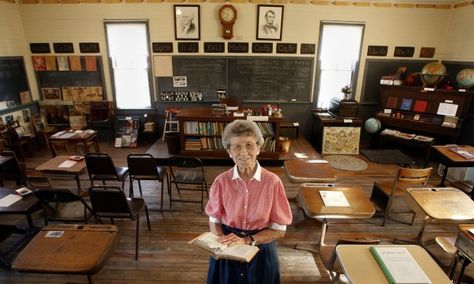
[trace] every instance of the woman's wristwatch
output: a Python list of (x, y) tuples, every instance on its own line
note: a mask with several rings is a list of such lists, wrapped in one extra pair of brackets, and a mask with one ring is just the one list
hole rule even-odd
[(256, 240), (254, 239), (252, 235), (249, 235), (250, 241), (251, 239), (251, 244), (252, 246), (256, 246), (257, 244)]

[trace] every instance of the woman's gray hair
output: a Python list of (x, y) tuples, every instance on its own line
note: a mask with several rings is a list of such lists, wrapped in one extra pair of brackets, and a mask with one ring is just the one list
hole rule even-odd
[(253, 136), (256, 140), (257, 145), (262, 145), (264, 141), (263, 136), (258, 126), (255, 122), (248, 120), (235, 120), (226, 126), (223, 133), (222, 138), (222, 144), (225, 149), (229, 149), (231, 142), (231, 137), (244, 136)]

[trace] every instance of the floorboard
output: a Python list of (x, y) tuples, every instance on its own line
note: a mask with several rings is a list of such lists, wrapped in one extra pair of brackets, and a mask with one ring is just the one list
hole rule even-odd
[[(200, 204), (173, 203), (173, 211), (160, 213), (160, 191), (161, 185), (157, 182), (144, 182), (143, 192), (150, 209), (152, 230), (147, 231), (145, 218), (141, 219), (140, 253), (138, 262), (134, 260), (134, 242), (135, 230), (134, 223), (126, 221), (116, 222), (120, 229), (120, 243), (102, 270), (93, 277), (94, 283), (202, 283), (206, 280), (208, 256), (204, 253), (187, 244), (189, 240), (203, 232), (208, 230), (207, 216), (200, 214)], [(294, 249), (295, 244), (312, 245), (320, 239), (320, 224), (311, 220), (303, 226), (289, 225), (286, 237), (277, 241), (283, 283), (330, 283), (330, 279), (317, 254), (302, 250)], [(387, 244), (395, 238), (416, 236), (421, 222), (418, 218), (413, 226), (400, 224), (391, 221), (384, 227), (380, 227), (381, 218), (373, 218), (369, 220), (349, 220), (330, 221), (327, 234), (327, 242), (331, 243), (342, 238), (371, 237), (380, 239)], [(359, 172), (336, 170), (337, 184), (361, 186), (369, 197), (374, 181), (393, 178), (396, 169), (395, 165), (378, 165), (367, 161), (364, 157), (359, 156), (369, 164), (366, 170)], [(0, 267), (0, 283), (87, 283), (86, 276), (20, 273)], [(293, 225), (305, 220), (294, 201), (299, 185), (290, 183), (282, 166), (270, 166), (266, 168), (280, 176), (285, 186), (291, 204), (294, 217)], [(128, 153), (145, 153), (152, 145), (141, 145), (137, 148), (114, 148), (110, 143), (100, 143), (101, 150), (110, 154), (117, 166), (125, 166)], [(455, 224), (438, 223), (427, 225), (425, 237), (430, 238), (439, 235), (455, 235), (457, 228)], [(25, 165), (27, 169), (32, 169), (52, 157), (46, 148), (41, 152), (36, 152), (33, 157), (27, 158)], [(0, 223), (26, 226), (26, 221), (22, 216), (0, 216)], [(206, 176), (209, 183), (228, 166), (206, 166)], [(433, 244), (428, 249), (445, 265), (449, 265), (450, 258)], [(52, 180), (55, 186), (76, 188), (73, 180)], [(42, 218), (39, 212), (34, 214), (35, 225), (43, 226)], [(80, 176), (83, 188), (90, 184), (86, 173)], [(474, 276), (473, 264), (465, 271), (470, 278)], [(166, 152), (166, 144), (161, 142), (154, 147)], [(435, 173), (430, 181), (436, 185), (440, 178)], [(164, 207), (169, 209), (169, 203), (166, 193)], [(6, 186), (14, 186), (14, 181), (6, 181)], [(128, 190), (128, 181), (125, 186)]]

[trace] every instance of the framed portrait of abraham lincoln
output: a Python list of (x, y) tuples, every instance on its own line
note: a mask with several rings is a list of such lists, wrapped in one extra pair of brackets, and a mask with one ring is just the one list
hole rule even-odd
[(175, 40), (200, 40), (200, 9), (199, 5), (174, 5), (174, 11), (175, 33)]
[(284, 7), (281, 5), (258, 5), (257, 22), (257, 40), (281, 40), (282, 36), (283, 20), (283, 15)]

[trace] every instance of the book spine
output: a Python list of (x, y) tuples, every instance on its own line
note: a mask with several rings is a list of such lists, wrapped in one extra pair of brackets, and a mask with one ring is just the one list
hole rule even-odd
[(380, 267), (390, 284), (396, 284), (395, 280), (378, 253), (375, 247), (370, 247), (369, 249), (371, 253), (374, 257), (376, 261)]

